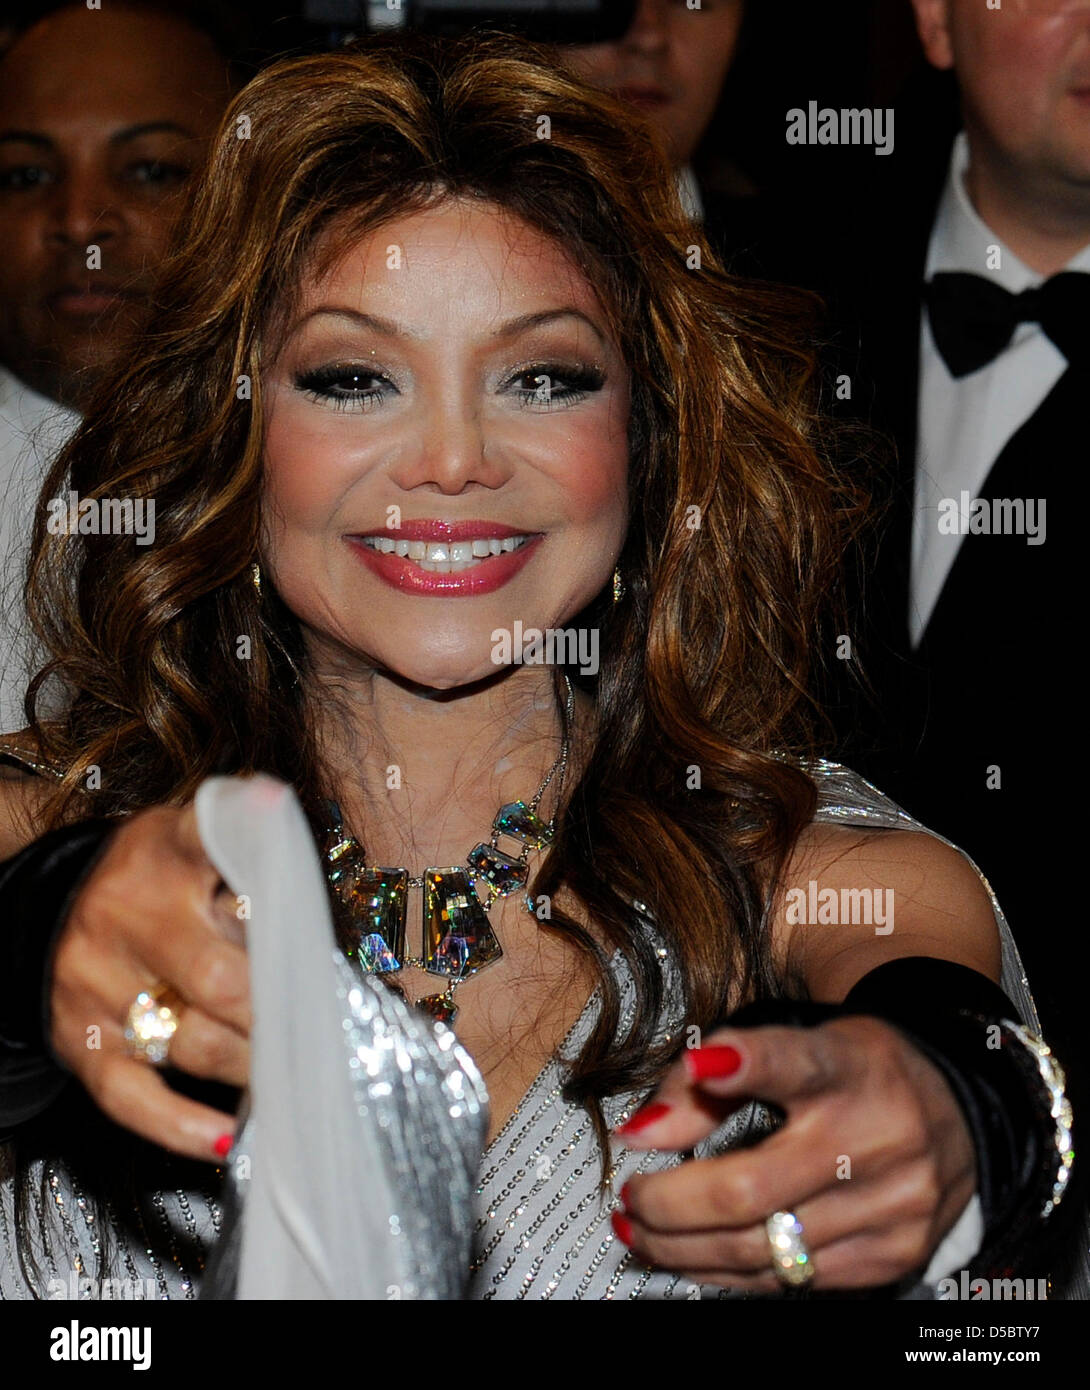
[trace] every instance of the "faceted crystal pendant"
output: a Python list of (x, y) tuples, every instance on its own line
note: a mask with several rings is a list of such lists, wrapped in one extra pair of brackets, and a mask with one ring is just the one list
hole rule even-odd
[(445, 1024), (451, 1024), (459, 1009), (453, 1002), (452, 995), (448, 992), (443, 994), (439, 994), (423, 997), (417, 1001), (417, 1006), (436, 1020)]
[(377, 933), (362, 935), (355, 949), (355, 954), (361, 966), (366, 973), (380, 973), (395, 972), (401, 969), (400, 963), (381, 934)]
[(425, 967), (427, 972), (461, 980), (473, 974), (502, 955), (502, 950), (485, 913), (470, 885), (465, 868), (453, 867), (445, 870), (427, 869), (424, 875), (424, 912), (423, 931)]
[(336, 886), (337, 879), (360, 863), (362, 858), (358, 843), (354, 838), (336, 829), (327, 833), (322, 848), (323, 857), (328, 867), (329, 879)]
[(401, 969), (400, 958), (404, 955), (407, 907), (408, 871), (403, 868), (369, 868), (354, 864), (351, 871), (335, 877), (334, 885), (352, 920), (345, 932), (347, 937), (346, 954), (357, 961), (366, 973), (384, 973)]
[(476, 872), (472, 879), (484, 904), (489, 905), (495, 897), (506, 897), (525, 884), (527, 875), (527, 866), (490, 845), (480, 843), (467, 856), (467, 862)]
[(330, 822), (323, 839), (322, 852), (325, 862), (334, 873), (340, 873), (350, 865), (363, 862), (362, 849), (355, 837), (346, 831), (339, 805), (336, 801), (326, 800), (326, 806)]
[(548, 825), (539, 818), (522, 800), (502, 806), (494, 819), (493, 832), (495, 838), (505, 834), (519, 840), (536, 849), (543, 849), (551, 842), (552, 833)]

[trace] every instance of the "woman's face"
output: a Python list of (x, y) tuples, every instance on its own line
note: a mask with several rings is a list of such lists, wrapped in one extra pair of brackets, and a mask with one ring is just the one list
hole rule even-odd
[(335, 668), (378, 665), (416, 683), (445, 690), (495, 674), (496, 629), (561, 627), (607, 584), (623, 543), (627, 513), (629, 377), (593, 290), (559, 245), (492, 204), (449, 199), (428, 210), (387, 224), (349, 249), (323, 279), (305, 279), (300, 308), (265, 376), (265, 567), (319, 660)]

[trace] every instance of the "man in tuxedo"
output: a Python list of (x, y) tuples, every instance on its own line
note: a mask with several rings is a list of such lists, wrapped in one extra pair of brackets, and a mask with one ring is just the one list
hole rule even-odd
[(1067, 1063), (1083, 1137), (1090, 1122), (1079, 1015), (1086, 989), (1080, 897), (1061, 827), (1077, 808), (1080, 722), (1074, 709), (1079, 593), (1068, 579), (1078, 547), (1090, 390), (1090, 0), (1005, 0), (998, 9), (977, 0), (913, 0), (918, 30), (929, 62), (956, 75), (964, 125), (945, 161), (915, 161), (906, 147), (892, 188), (873, 200), (871, 219), (861, 223), (853, 318), (859, 325), (856, 403), (898, 443), (880, 544), (866, 574), (857, 652), (876, 689), (884, 736), (867, 749), (857, 737), (844, 753), (914, 814), (970, 852), (992, 884), (1020, 945), (1049, 1041)]

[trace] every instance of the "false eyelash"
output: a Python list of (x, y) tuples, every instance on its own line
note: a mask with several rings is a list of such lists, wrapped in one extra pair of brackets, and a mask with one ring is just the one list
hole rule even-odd
[[(317, 402), (329, 404), (335, 409), (372, 408), (381, 401), (383, 393), (377, 389), (338, 392), (331, 389), (337, 382), (353, 375), (392, 385), (388, 377), (370, 367), (365, 369), (347, 364), (336, 364), (295, 375), (295, 386)], [(513, 382), (532, 373), (565, 383), (565, 389), (551, 393), (545, 398), (540, 397), (541, 388), (521, 388), (517, 393), (525, 405), (536, 398), (546, 404), (557, 402), (574, 403), (585, 398), (588, 393), (601, 389), (606, 379), (604, 371), (596, 366), (570, 366), (556, 362), (530, 363), (509, 375), (508, 382)]]
[[(532, 373), (567, 383), (569, 388), (554, 394), (557, 400), (570, 403), (584, 399), (588, 393), (601, 389), (605, 381), (605, 373), (598, 367), (572, 367), (557, 363), (534, 363), (512, 374), (509, 380), (515, 381)], [(535, 398), (541, 399), (539, 388), (520, 388), (518, 393), (525, 403)], [(550, 392), (549, 401), (553, 398), (554, 393)]]
[(329, 389), (337, 382), (354, 375), (366, 379), (390, 384), (388, 378), (373, 369), (341, 364), (318, 368), (295, 376), (295, 385), (314, 401), (327, 404), (341, 410), (354, 408), (371, 409), (381, 398), (381, 393), (378, 389), (358, 390), (339, 394)]

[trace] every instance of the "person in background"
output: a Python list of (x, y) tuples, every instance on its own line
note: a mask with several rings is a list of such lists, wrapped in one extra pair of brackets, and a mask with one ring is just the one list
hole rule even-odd
[(850, 370), (857, 404), (897, 445), (881, 542), (870, 557), (856, 647), (876, 693), (882, 728), (870, 755), (847, 734), (840, 753), (916, 815), (966, 848), (989, 878), (1007, 910), (1051, 1037), (1072, 1059), (1069, 1080), (1077, 1099), (1086, 1095), (1077, 940), (1068, 885), (1053, 867), (1060, 849), (1055, 828), (1069, 791), (1069, 731), (1080, 726), (1072, 701), (1071, 645), (1064, 618), (1076, 591), (1071, 584), (1090, 377), (1090, 13), (1088, 0), (1010, 0), (995, 10), (973, 0), (912, 0), (920, 39), (932, 66), (957, 78), (964, 129), (909, 169), (890, 159), (852, 236), (845, 235), (839, 312), (860, 371)]
[(28, 665), (20, 580), (38, 489), (52, 458), (77, 424), (101, 377), (122, 358), (129, 340), (152, 310), (151, 293), (184, 192), (239, 78), (232, 66), (225, 33), (197, 6), (148, 0), (126, 0), (105, 10), (89, 10), (81, 3), (37, 7), (6, 30), (0, 63), (0, 370), (0, 724), (20, 728)]
[(711, 121), (739, 44), (745, 10), (744, 0), (701, 0), (700, 7), (691, 9), (677, 0), (638, 0), (631, 25), (619, 40), (591, 45), (566, 45), (559, 50), (565, 61), (586, 80), (632, 104), (648, 119), (659, 135), (677, 175), (683, 205), (695, 221), (704, 222), (716, 248), (722, 250), (729, 223), (732, 242), (740, 244), (738, 213), (753, 200), (753, 188), (739, 171), (734, 171), (736, 183), (730, 192), (702, 190), (691, 161)]

